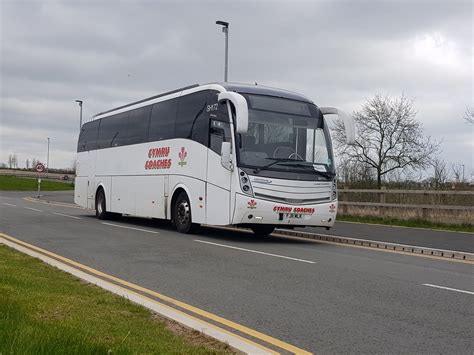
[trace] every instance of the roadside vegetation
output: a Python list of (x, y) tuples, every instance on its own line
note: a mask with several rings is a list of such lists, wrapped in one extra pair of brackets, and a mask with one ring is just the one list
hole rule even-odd
[[(38, 187), (37, 183), (37, 179), (31, 178), (27, 178), (12, 176), (0, 176), (0, 190), (7, 191), (36, 191)], [(41, 185), (41, 191), (57, 191), (74, 190), (74, 184), (70, 182), (53, 181), (42, 178)]]
[(377, 224), (417, 228), (422, 228), (442, 230), (464, 232), (474, 233), (474, 225), (463, 224), (459, 225), (451, 224), (434, 223), (426, 221), (418, 220), (404, 220), (393, 218), (367, 217), (344, 215), (338, 215), (337, 218), (338, 221), (354, 222), (360, 223)]
[(210, 354), (233, 353), (232, 349), (226, 345), (204, 336), (200, 332), (191, 331), (175, 323), (163, 319), (147, 310), (120, 297), (109, 293), (93, 285), (85, 283), (38, 260), (20, 253), (0, 244), (0, 354), (141, 354)]

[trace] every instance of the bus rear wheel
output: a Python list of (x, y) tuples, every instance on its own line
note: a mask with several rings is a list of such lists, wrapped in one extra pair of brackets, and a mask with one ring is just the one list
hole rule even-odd
[(187, 234), (191, 232), (193, 228), (192, 218), (191, 211), (191, 206), (187, 195), (183, 190), (177, 197), (174, 203), (173, 210), (173, 221), (176, 228), (178, 232)]
[(269, 235), (274, 232), (275, 227), (270, 225), (255, 225), (251, 227), (251, 228), (254, 233), (255, 234), (259, 236), (265, 236)]

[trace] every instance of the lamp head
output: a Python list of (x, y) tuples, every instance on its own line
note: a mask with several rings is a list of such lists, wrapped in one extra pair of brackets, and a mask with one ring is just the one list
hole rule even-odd
[(217, 26), (218, 25), (221, 25), (225, 27), (226, 28), (230, 27), (229, 26), (229, 23), (224, 21), (216, 21)]

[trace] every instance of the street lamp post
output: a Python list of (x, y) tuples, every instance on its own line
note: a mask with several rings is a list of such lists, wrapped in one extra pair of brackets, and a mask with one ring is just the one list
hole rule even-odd
[(50, 144), (50, 139), (48, 136), (47, 141), (48, 141), (47, 150), (47, 158), (46, 173), (46, 177), (48, 177), (49, 173), (49, 160)]
[(229, 27), (229, 23), (224, 21), (216, 21), (216, 24), (219, 25), (223, 26), (222, 28), (222, 32), (224, 32), (225, 36), (225, 62), (224, 77), (224, 81), (227, 82), (228, 80), (228, 37)]
[(464, 184), (465, 172), (465, 166), (466, 165), (462, 164), (462, 181)]
[(80, 108), (80, 131), (82, 127), (82, 109), (83, 101), (81, 100), (75, 100), (75, 102), (77, 102), (79, 104)]

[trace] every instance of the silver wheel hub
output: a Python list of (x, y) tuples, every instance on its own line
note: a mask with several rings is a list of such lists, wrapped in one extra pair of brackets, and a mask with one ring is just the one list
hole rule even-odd
[(180, 224), (180, 225), (184, 225), (187, 224), (190, 218), (190, 207), (188, 202), (184, 200), (178, 204), (176, 222)]
[(97, 209), (100, 215), (101, 213), (102, 215), (103, 209), (103, 197), (101, 196), (99, 196), (98, 200), (98, 204)]

